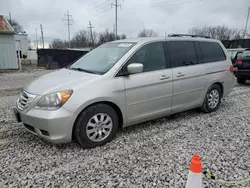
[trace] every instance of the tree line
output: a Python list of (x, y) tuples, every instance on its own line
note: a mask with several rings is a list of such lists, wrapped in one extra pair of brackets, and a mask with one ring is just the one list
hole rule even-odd
[[(189, 29), (189, 34), (205, 36), (215, 39), (222, 40), (227, 40), (244, 39), (245, 35), (244, 30), (237, 29), (226, 27), (228, 26), (221, 25), (223, 26), (205, 26), (200, 28), (196, 27)], [(73, 48), (77, 48), (97, 46), (101, 45), (101, 44), (115, 40), (115, 34), (107, 29), (103, 32), (99, 33), (93, 32), (93, 41), (91, 41), (90, 33), (85, 30), (81, 30), (75, 34), (71, 41), (71, 47)], [(158, 36), (157, 32), (156, 32), (151, 29), (143, 29), (138, 33), (137, 37), (154, 37)], [(68, 42), (60, 40), (61, 39), (56, 39), (51, 42), (50, 48), (67, 48), (68, 46)], [(117, 40), (127, 38), (126, 34), (122, 34), (117, 36)], [(250, 36), (247, 32), (245, 37), (250, 37)]]
[[(115, 34), (107, 29), (103, 32), (97, 33), (96, 31), (92, 32), (92, 37), (89, 31), (83, 30), (79, 30), (73, 37), (70, 41), (70, 47), (72, 48), (76, 48), (93, 47), (98, 46), (101, 44), (111, 41), (115, 40)], [(55, 49), (61, 49), (68, 48), (69, 46), (69, 41), (64, 41), (58, 38), (53, 40), (49, 47)], [(124, 34), (122, 34), (117, 36), (117, 39), (124, 39), (128, 37)]]
[[(245, 37), (249, 38), (250, 37), (250, 33), (244, 33), (244, 30), (240, 29), (230, 28), (226, 26), (222, 25), (218, 25), (220, 26), (214, 26), (194, 27), (190, 29), (189, 30), (189, 34), (207, 36), (211, 38), (221, 40), (225, 40), (244, 39)], [(73, 37), (70, 42), (71, 49), (72, 48), (73, 48), (95, 47), (107, 42), (113, 41), (116, 39), (115, 36), (114, 32), (112, 32), (107, 29), (103, 32), (98, 33), (94, 31), (93, 30), (92, 36), (91, 36), (89, 31), (85, 30), (79, 30)], [(53, 40), (49, 46), (50, 48), (59, 49), (68, 48), (70, 44), (66, 41), (62, 40), (58, 38)], [(151, 29), (142, 29), (137, 35), (137, 37), (155, 37), (159, 34)], [(16, 20), (8, 20), (16, 32), (24, 32), (23, 28), (20, 23)], [(122, 34), (117, 36), (117, 40), (127, 38), (127, 34)]]
[[(115, 33), (110, 31), (107, 29), (103, 32), (98, 33), (94, 31), (92, 33), (92, 37), (90, 32), (86, 30), (79, 30), (73, 37), (70, 42), (70, 47), (73, 48), (95, 47), (104, 43), (116, 40)], [(65, 40), (65, 41), (62, 40), (58, 38), (52, 41), (49, 47), (53, 49), (64, 49), (69, 47), (69, 42)], [(158, 36), (158, 34), (152, 30), (145, 29), (139, 32), (138, 37), (153, 37)], [(127, 37), (126, 34), (122, 34), (117, 36), (117, 40), (124, 39), (128, 38)]]
[[(245, 35), (244, 30), (236, 29), (233, 28), (233, 29), (223, 25), (221, 26), (205, 26), (201, 28), (191, 28), (189, 31), (190, 34), (207, 36), (214, 39), (223, 40), (229, 40), (244, 39)], [(246, 37), (250, 37), (250, 35), (246, 33)]]

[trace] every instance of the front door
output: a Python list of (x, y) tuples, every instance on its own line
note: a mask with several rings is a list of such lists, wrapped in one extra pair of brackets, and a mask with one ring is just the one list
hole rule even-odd
[(127, 113), (127, 120), (129, 124), (138, 122), (143, 120), (147, 120), (161, 115), (171, 113), (172, 91), (172, 73), (168, 62), (166, 62), (164, 50), (162, 42), (155, 42), (153, 43), (147, 44), (139, 49), (131, 58), (125, 65), (125, 69), (130, 63), (139, 63), (143, 64), (144, 68), (142, 73), (133, 74), (126, 77), (124, 77), (124, 82), (126, 91)]

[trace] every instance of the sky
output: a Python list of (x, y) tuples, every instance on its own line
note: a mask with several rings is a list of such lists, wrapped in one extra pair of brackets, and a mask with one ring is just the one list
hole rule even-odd
[[(247, 10), (250, 5), (250, 0), (118, 0), (120, 7), (118, 7), (118, 33), (124, 33), (129, 37), (136, 37), (140, 30), (145, 29), (152, 29), (161, 36), (171, 33), (187, 33), (191, 27), (196, 27), (224, 25), (231, 28), (244, 29), (246, 24)], [(58, 38), (65, 40), (68, 39), (67, 25), (65, 19), (65, 15), (68, 10), (73, 20), (71, 27), (71, 38), (75, 33), (81, 29), (87, 29), (90, 20), (94, 31), (99, 32), (103, 31), (107, 28), (113, 32), (115, 20), (115, 7), (111, 8), (111, 3), (115, 3), (115, 0), (0, 0), (0, 13), (8, 19), (10, 11), (12, 19), (16, 20), (21, 24), (28, 35), (31, 42), (36, 41), (36, 28), (38, 33), (38, 39), (41, 39), (40, 24), (43, 24), (44, 39), (46, 44), (49, 44), (53, 39)], [(247, 30), (250, 30), (250, 24)]]

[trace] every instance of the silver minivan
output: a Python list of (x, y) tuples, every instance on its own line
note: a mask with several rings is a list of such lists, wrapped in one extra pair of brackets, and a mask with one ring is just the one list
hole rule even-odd
[(83, 148), (90, 148), (103, 145), (113, 139), (120, 128), (191, 109), (198, 108), (207, 113), (216, 111), (221, 103), (221, 99), (230, 93), (235, 82), (231, 60), (226, 54), (226, 50), (220, 41), (198, 36), (173, 35), (165, 38), (141, 38), (120, 40), (104, 44), (91, 51), (71, 65), (67, 67), (40, 77), (23, 88), (16, 103), (15, 114), (18, 121), (23, 123), (27, 130), (53, 143), (65, 143), (75, 139)]

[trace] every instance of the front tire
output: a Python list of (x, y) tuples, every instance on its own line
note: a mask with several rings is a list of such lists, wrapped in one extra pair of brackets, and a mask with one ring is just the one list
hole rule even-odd
[(104, 104), (97, 104), (89, 107), (81, 113), (79, 117), (76, 122), (74, 130), (74, 134), (77, 141), (82, 147), (86, 149), (104, 145), (105, 144), (111, 141), (116, 135), (119, 125), (119, 121), (118, 116), (116, 112), (111, 106)]
[(219, 87), (216, 83), (215, 85), (212, 85), (208, 90), (205, 96), (205, 98), (203, 104), (201, 108), (202, 111), (206, 113), (210, 113), (215, 111), (219, 108), (221, 101), (222, 96), (222, 92), (220, 86)]
[(246, 79), (241, 78), (237, 78), (237, 83), (240, 84), (245, 84), (246, 83)]

